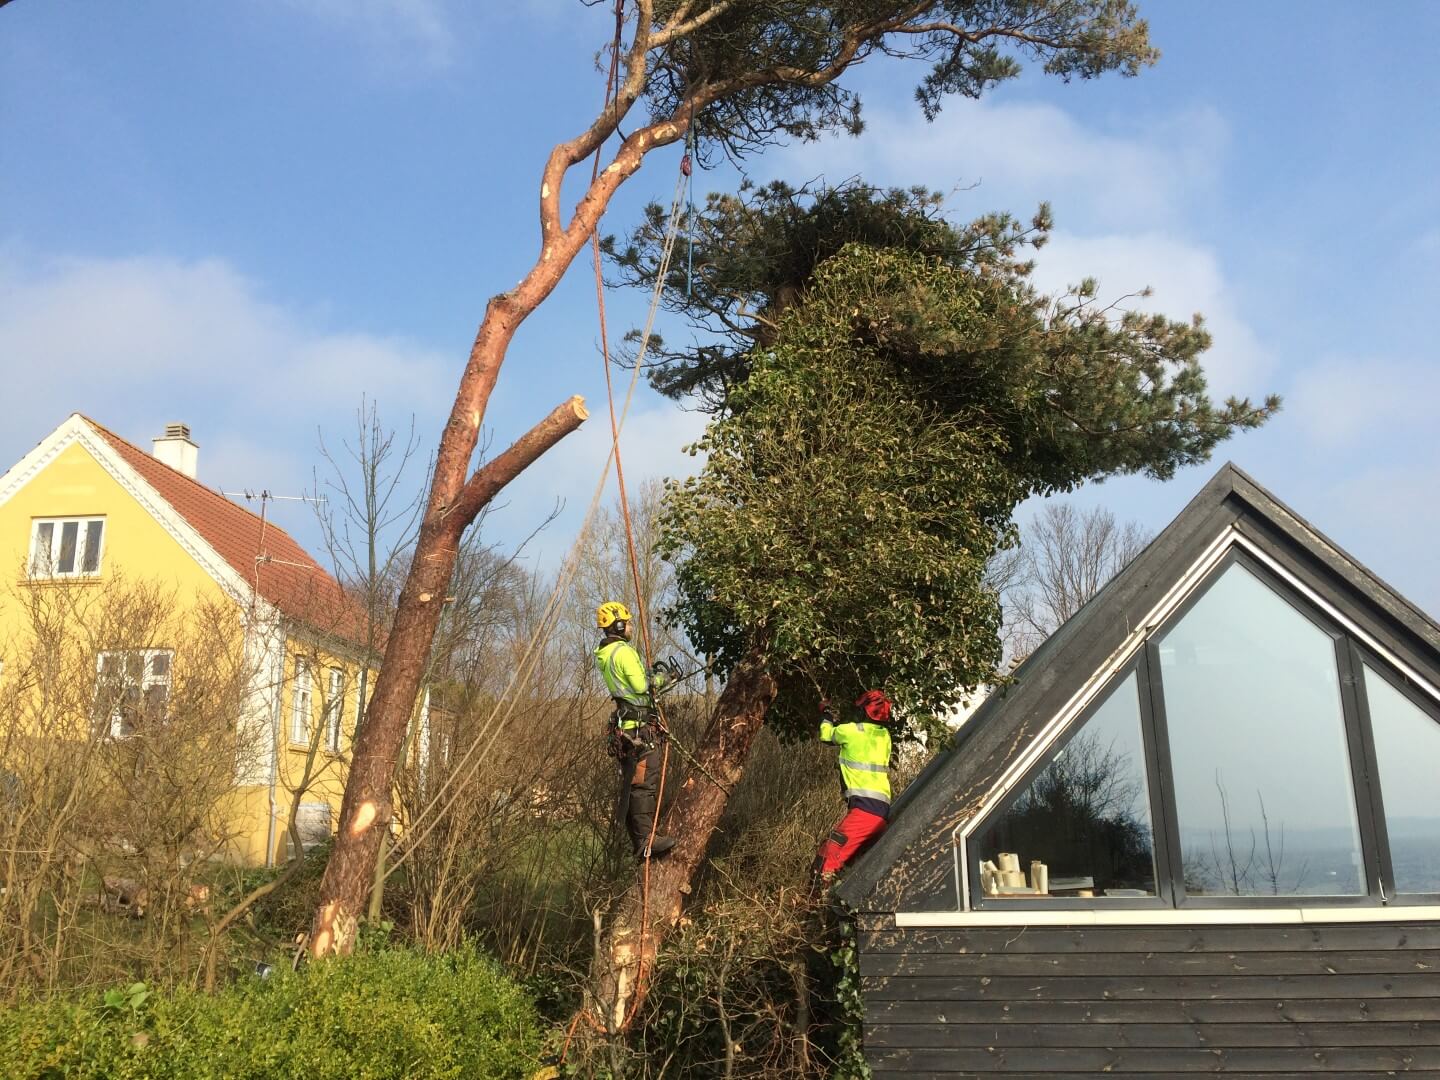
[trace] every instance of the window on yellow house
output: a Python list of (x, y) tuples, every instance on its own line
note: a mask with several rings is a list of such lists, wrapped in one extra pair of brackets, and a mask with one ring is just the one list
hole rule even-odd
[(341, 719), (344, 705), (345, 687), (345, 672), (340, 667), (331, 667), (329, 671), (328, 685), (325, 702), (325, 732), (326, 746), (329, 751), (338, 753), (341, 745)]
[(142, 732), (146, 724), (161, 722), (165, 719), (170, 689), (173, 653), (168, 648), (101, 652), (97, 660), (96, 725), (100, 731), (114, 738), (128, 738)]
[(104, 518), (87, 518), (39, 519), (33, 521), (28, 575), (32, 578), (78, 577), (98, 575), (103, 546)]
[(307, 659), (297, 657), (295, 661), (295, 670), (292, 694), (292, 708), (290, 741), (295, 744), (307, 745), (309, 741), (313, 694), (311, 665)]

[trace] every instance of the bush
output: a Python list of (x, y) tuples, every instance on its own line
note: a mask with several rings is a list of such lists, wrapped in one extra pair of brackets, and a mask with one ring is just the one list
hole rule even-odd
[(532, 1004), (492, 961), (468, 947), (430, 958), (408, 951), (380, 951), (314, 965), (297, 974), (285, 973), (237, 984), (214, 996), (187, 990), (149, 996), (140, 985), (77, 1002), (61, 1000), (28, 1003), (0, 1013), (0, 1075), (18, 1078), (84, 1080), (240, 1080), (298, 1076), (322, 1080), (409, 1078), (420, 1080), (520, 1077), (537, 1067), (542, 1030)]

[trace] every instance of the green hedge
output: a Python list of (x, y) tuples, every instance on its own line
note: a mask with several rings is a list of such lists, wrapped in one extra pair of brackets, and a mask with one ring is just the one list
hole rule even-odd
[(276, 973), (266, 980), (250, 979), (211, 996), (189, 990), (149, 997), (140, 986), (81, 1001), (53, 1000), (26, 1004), (0, 1012), (0, 1077), (82, 1080), (240, 1080), (303, 1077), (313, 1080), (432, 1080), (521, 1077), (536, 1068), (541, 1048), (541, 1023), (526, 996), (493, 962), (468, 948), (440, 956), (430, 957), (406, 951), (381, 951), (312, 965), (297, 975)]

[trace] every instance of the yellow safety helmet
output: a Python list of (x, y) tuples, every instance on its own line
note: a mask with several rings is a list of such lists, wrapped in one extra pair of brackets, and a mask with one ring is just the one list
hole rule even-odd
[(631, 614), (623, 603), (614, 601), (608, 601), (601, 604), (597, 609), (596, 615), (597, 627), (602, 630), (607, 629), (618, 621), (629, 623), (632, 618)]

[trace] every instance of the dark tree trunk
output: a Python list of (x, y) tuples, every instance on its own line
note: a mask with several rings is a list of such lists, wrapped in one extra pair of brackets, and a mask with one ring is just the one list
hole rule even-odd
[[(647, 993), (648, 974), (665, 936), (677, 923), (697, 872), (704, 861), (710, 840), (731, 797), (697, 770), (672, 797), (663, 811), (662, 830), (676, 837), (677, 843), (668, 855), (651, 863), (648, 876), (642, 872), (615, 905), (595, 960), (590, 1006), (607, 1032), (618, 1033), (627, 1029)], [(778, 691), (758, 647), (753, 647), (731, 675), (695, 755), (701, 766), (732, 791), (742, 778), (753, 742)], [(671, 765), (680, 764), (672, 752)]]

